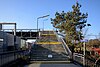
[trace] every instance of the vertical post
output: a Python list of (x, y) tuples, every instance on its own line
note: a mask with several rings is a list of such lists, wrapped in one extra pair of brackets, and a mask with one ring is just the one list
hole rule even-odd
[(16, 24), (15, 22), (14, 32), (14, 36), (16, 36)]
[(37, 32), (38, 30), (38, 19), (40, 18), (37, 18)]
[(22, 34), (22, 29), (21, 32), (21, 39), (23, 37)]
[(43, 32), (44, 30), (44, 20), (43, 22)]
[(83, 44), (84, 53), (83, 56), (84, 54), (83, 59), (83, 64), (85, 67), (85, 41)]
[(49, 20), (48, 19), (44, 19), (46, 20), (43, 20), (43, 32), (44, 30), (44, 25), (45, 21)]
[(2, 30), (2, 24), (0, 24), (0, 30)]
[(38, 26), (38, 19), (40, 18), (37, 18), (37, 38), (36, 38), (37, 40), (39, 35)]
[(39, 30), (39, 34), (38, 32), (39, 35), (38, 35), (40, 39), (40, 28)]
[(13, 25), (15, 26), (14, 29), (14, 51), (16, 48), (16, 23)]
[(39, 17), (37, 19), (37, 27), (38, 37), (39, 35), (40, 30), (38, 30), (38, 21), (40, 18), (44, 18), (49, 16), (50, 15), (47, 15)]

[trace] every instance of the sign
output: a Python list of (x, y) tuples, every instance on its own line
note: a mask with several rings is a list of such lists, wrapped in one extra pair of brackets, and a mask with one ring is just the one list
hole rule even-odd
[(3, 39), (0, 39), (0, 41), (3, 41)]
[(53, 57), (50, 53), (48, 56), (48, 58), (52, 58)]

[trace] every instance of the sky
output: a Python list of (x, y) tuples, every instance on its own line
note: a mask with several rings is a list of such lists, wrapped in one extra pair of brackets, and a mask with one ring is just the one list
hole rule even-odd
[[(40, 30), (41, 29), (43, 29), (43, 26), (45, 30), (46, 29), (53, 29), (53, 28), (51, 24), (50, 18), (54, 18), (55, 17), (55, 13), (57, 12), (61, 12), (63, 11), (67, 12), (72, 10), (72, 4), (73, 6), (76, 2), (77, 1), (82, 5), (81, 10), (81, 12), (88, 13), (87, 23), (89, 23), (93, 26), (84, 29), (84, 30), (88, 29), (87, 34), (91, 34), (98, 35), (100, 32), (100, 28), (99, 30), (100, 25), (100, 21), (99, 23), (100, 17), (100, 0), (0, 0), (0, 22), (13, 22), (17, 23), (17, 28), (22, 29), (36, 29), (37, 27), (37, 18), (40, 17), (47, 15), (51, 15), (50, 16), (43, 18), (42, 18), (38, 20)], [(43, 25), (44, 23), (44, 26)]]

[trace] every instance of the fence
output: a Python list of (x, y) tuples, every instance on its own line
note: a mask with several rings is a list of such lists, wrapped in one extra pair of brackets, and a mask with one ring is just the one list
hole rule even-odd
[(95, 62), (96, 60), (92, 58), (89, 58), (89, 54), (88, 56), (85, 56), (85, 65), (83, 65), (83, 61), (84, 57), (83, 54), (76, 53), (75, 52), (73, 56), (74, 58), (73, 57), (74, 61), (75, 61), (84, 66), (89, 67), (100, 67), (100, 63), (96, 63), (95, 65)]

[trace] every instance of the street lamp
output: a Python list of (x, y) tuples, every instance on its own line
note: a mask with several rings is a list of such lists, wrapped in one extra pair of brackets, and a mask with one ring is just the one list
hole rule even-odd
[(49, 16), (50, 15), (47, 15), (39, 17), (37, 19), (37, 31), (38, 29), (38, 21), (40, 18), (44, 18)]
[(38, 30), (38, 21), (40, 18), (44, 18), (49, 16), (50, 15), (47, 15), (39, 17), (37, 19), (37, 32), (39, 32), (38, 35), (40, 38), (40, 32)]
[[(83, 49), (84, 52), (83, 53), (84, 58), (83, 56), (83, 64), (85, 67), (86, 63), (86, 60), (85, 62), (86, 56), (86, 51), (85, 53), (86, 49), (86, 42), (88, 42), (88, 40), (84, 39), (83, 44), (84, 51)], [(87, 28), (84, 34), (84, 38), (88, 30), (88, 28)], [(91, 24), (87, 24), (88, 27), (92, 25)]]
[(44, 19), (46, 20), (43, 20), (43, 32), (44, 30), (44, 21), (46, 21), (49, 19)]

